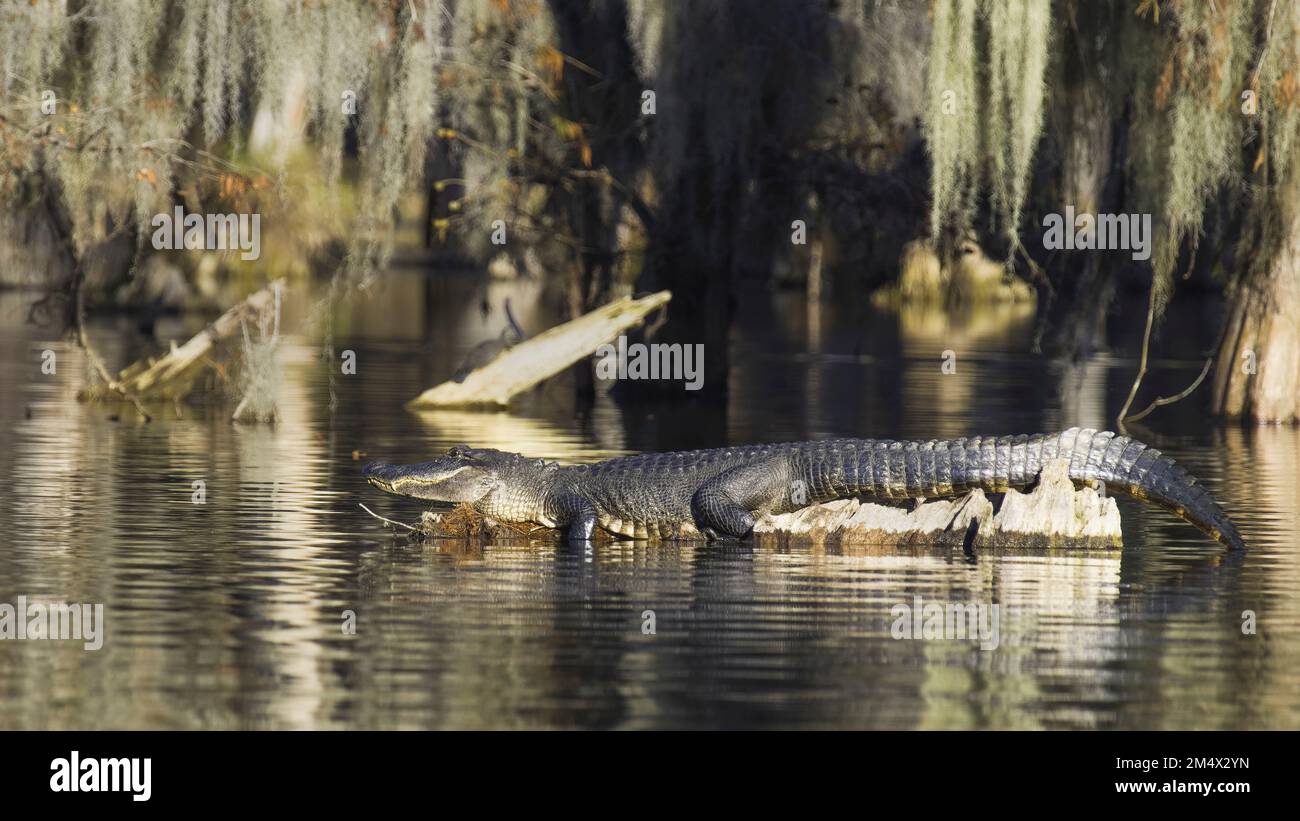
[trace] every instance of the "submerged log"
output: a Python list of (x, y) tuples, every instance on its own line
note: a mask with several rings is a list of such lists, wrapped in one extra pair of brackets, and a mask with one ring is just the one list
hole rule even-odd
[(408, 409), (443, 408), (506, 407), (513, 397), (564, 370), (612, 340), (620, 333), (641, 323), (649, 313), (667, 303), (671, 297), (670, 291), (662, 291), (640, 298), (625, 297), (551, 329), (504, 351), (489, 363), (473, 371), (460, 382), (448, 381), (427, 390), (407, 404)]
[(276, 293), (283, 281), (276, 280), (230, 309), (182, 345), (174, 348), (165, 356), (140, 360), (121, 371), (117, 379), (107, 384), (85, 389), (78, 396), (84, 400), (119, 399), (131, 396), (144, 400), (174, 400), (183, 398), (192, 390), (194, 382), (216, 347), (239, 332), (244, 321), (256, 318), (276, 304)]
[(997, 511), (981, 489), (973, 490), (958, 499), (924, 502), (911, 509), (851, 500), (828, 502), (791, 513), (761, 517), (755, 528), (755, 538), (805, 537), (817, 543), (892, 545), (943, 544), (982, 547), (1068, 547), (1081, 548), (1122, 546), (1119, 512), (1114, 499), (1104, 496), (1093, 487), (1075, 488), (1068, 475), (1068, 460), (1054, 460), (1043, 467), (1037, 485), (1029, 493), (1007, 490)]

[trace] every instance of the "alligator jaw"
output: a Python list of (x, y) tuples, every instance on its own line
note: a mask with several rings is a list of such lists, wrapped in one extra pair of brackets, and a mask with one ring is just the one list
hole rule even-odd
[(394, 466), (379, 462), (372, 462), (365, 465), (363, 469), (363, 475), (369, 484), (389, 493), (399, 493), (394, 488), (393, 478)]
[(363, 476), (372, 485), (388, 493), (437, 502), (462, 502), (475, 503), (484, 497), (496, 483), (496, 473), (488, 466), (467, 461), (458, 455), (451, 455), (432, 461), (406, 465), (395, 465), (377, 462), (367, 464), (363, 469)]
[(390, 493), (427, 499), (443, 500), (439, 488), (444, 487), (454, 478), (470, 468), (462, 466), (448, 468), (434, 467), (433, 463), (401, 466), (375, 462), (366, 465), (363, 469), (363, 475), (371, 485)]

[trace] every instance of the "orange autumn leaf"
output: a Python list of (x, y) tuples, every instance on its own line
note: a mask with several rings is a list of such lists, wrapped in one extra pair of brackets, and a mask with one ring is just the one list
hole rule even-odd
[(538, 61), (542, 69), (551, 85), (557, 85), (562, 81), (565, 61), (564, 55), (558, 50), (549, 45), (541, 48), (538, 54)]

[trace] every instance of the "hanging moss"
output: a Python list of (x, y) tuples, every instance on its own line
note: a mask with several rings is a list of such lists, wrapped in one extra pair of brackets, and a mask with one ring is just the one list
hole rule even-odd
[(1050, 4), (1045, 0), (959, 0), (935, 4), (927, 80), (928, 103), (925, 114), (925, 133), (931, 160), (931, 236), (933, 240), (961, 235), (972, 227), (980, 194), (988, 193), (998, 229), (1015, 242), (1033, 155), (1041, 131), (1045, 75), (1050, 45)]
[(1172, 293), (1175, 269), (1186, 241), (1197, 242), (1207, 202), (1227, 183), (1240, 178), (1243, 135), (1251, 120), (1242, 115), (1240, 96), (1249, 73), (1257, 32), (1256, 2), (1214, 3), (1167, 3), (1158, 22), (1139, 20), (1134, 24), (1137, 71), (1134, 75), (1131, 170), (1136, 210), (1154, 213), (1155, 235), (1152, 256), (1154, 303), (1157, 314), (1162, 312)]
[(1277, 2), (1258, 14), (1268, 44), (1256, 67), (1258, 74), (1253, 90), (1258, 94), (1266, 144), (1262, 147), (1263, 155), (1257, 155), (1252, 161), (1252, 168), (1256, 170), (1267, 161), (1274, 183), (1281, 183), (1295, 175), (1300, 164), (1300, 2)]
[(974, 208), (975, 174), (981, 160), (979, 130), (975, 34), (976, 0), (936, 4), (930, 47), (930, 61), (927, 79), (928, 103), (925, 114), (925, 133), (932, 164), (931, 187), (931, 238), (937, 240), (948, 226), (957, 226), (959, 231), (969, 224)]
[(990, 179), (994, 209), (1001, 221), (1001, 230), (1009, 239), (1016, 239), (1034, 152), (1042, 127), (1045, 74), (1051, 37), (1048, 2), (992, 2), (987, 9), (989, 23), (988, 110), (981, 133), (985, 138), (985, 151), (992, 164)]
[[(300, 133), (316, 145), (327, 184), (338, 181), (347, 129), (355, 124), (362, 144), (355, 210), (364, 221), (348, 234), (358, 239), (353, 259), (373, 259), (385, 246), (400, 195), (422, 181), (425, 154), (433, 133), (443, 21), (447, 14), (440, 3), (423, 0), (386, 4), (352, 1), (304, 3), (279, 0), (91, 0), (83, 8), (57, 3), (5, 3), (0, 10), (0, 107), (6, 114), (0, 200), (28, 194), (24, 175), (34, 174), (66, 205), (76, 246), (82, 250), (133, 223), (139, 244), (148, 239), (152, 214), (168, 210), (178, 192), (229, 194), (221, 179), (241, 172), (245, 119), (251, 112), (267, 112), (282, 133)], [(46, 91), (57, 92), (57, 119), (39, 108)], [(255, 159), (284, 164), (290, 157), (283, 152)], [(345, 92), (356, 102), (355, 117), (344, 109)]]

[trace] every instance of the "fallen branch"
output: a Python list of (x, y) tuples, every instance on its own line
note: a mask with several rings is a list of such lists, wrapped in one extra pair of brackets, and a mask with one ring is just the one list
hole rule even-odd
[(373, 517), (390, 526), (396, 527), (400, 527), (412, 532), (419, 532), (419, 528), (387, 518), (375, 513), (362, 503), (359, 503), (359, 507)]
[(219, 344), (239, 332), (245, 319), (256, 316), (274, 305), (282, 280), (277, 280), (228, 310), (217, 319), (181, 346), (175, 347), (162, 358), (141, 360), (122, 370), (116, 380), (105, 380), (107, 385), (82, 391), (78, 398), (93, 400), (134, 396), (144, 400), (181, 399), (189, 393), (210, 352)]
[(671, 300), (670, 292), (662, 291), (640, 298), (625, 297), (551, 329), (503, 352), (486, 365), (473, 371), (461, 382), (445, 382), (422, 393), (406, 406), (411, 409), (434, 408), (506, 407), (513, 397), (560, 372), (589, 355), (627, 329), (641, 323), (648, 314)]

